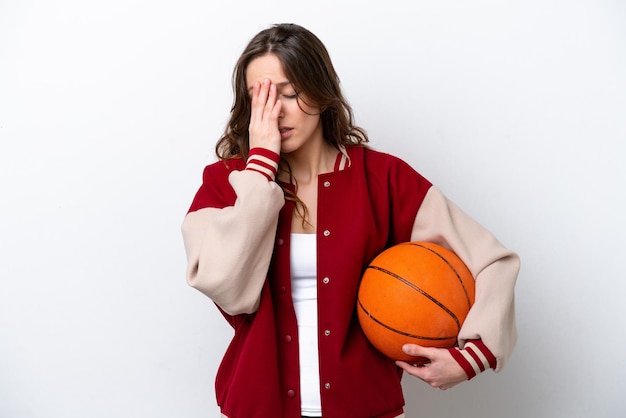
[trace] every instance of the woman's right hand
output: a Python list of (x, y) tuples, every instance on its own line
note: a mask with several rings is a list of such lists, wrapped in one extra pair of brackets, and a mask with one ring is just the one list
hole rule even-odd
[(277, 98), (276, 86), (266, 79), (261, 82), (257, 82), (253, 85), (251, 101), (251, 115), (249, 127), (249, 145), (250, 149), (258, 147), (264, 148), (274, 152), (280, 155), (281, 142), (281, 138), (278, 126), (278, 120), (281, 113), (282, 104)]

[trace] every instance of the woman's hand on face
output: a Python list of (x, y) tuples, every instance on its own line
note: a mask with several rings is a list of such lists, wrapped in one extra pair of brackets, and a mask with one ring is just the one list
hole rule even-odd
[(467, 376), (465, 372), (449, 352), (448, 349), (424, 347), (413, 344), (406, 344), (403, 348), (404, 352), (412, 356), (421, 357), (428, 359), (428, 363), (416, 366), (404, 361), (396, 361), (396, 365), (400, 367), (409, 374), (414, 376), (429, 384), (430, 386), (444, 390), (448, 389), (466, 380)]
[(249, 142), (250, 149), (257, 147), (265, 148), (280, 155), (281, 142), (281, 138), (278, 126), (278, 119), (281, 112), (282, 104), (277, 98), (276, 86), (266, 79), (261, 82), (256, 82), (253, 87), (251, 101), (251, 115), (249, 129)]

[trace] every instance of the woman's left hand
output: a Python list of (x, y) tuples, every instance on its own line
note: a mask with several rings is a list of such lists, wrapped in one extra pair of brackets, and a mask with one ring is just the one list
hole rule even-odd
[(413, 344), (404, 344), (403, 351), (407, 354), (413, 356), (426, 358), (429, 361), (423, 365), (419, 365), (415, 366), (408, 362), (402, 361), (396, 361), (396, 365), (400, 367), (409, 374), (421, 379), (432, 387), (444, 390), (448, 389), (466, 380), (467, 376), (465, 372), (462, 368), (452, 356), (446, 348), (435, 348), (425, 347)]

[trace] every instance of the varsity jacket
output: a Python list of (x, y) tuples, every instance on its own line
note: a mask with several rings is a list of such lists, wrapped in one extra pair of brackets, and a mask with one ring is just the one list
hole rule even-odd
[[(369, 262), (384, 249), (405, 241), (430, 241), (450, 248), (465, 262), (476, 280), (475, 301), (460, 331), (455, 357), (470, 376), (492, 366), (497, 371), (503, 368), (516, 342), (514, 287), (519, 267), (519, 257), (501, 244), (494, 236), (445, 197), (440, 190), (399, 158), (361, 146), (341, 148), (333, 172), (318, 175), (317, 247), (319, 368), (322, 410), (324, 418), (391, 418), (403, 413), (402, 373), (395, 363), (378, 352), (367, 340), (358, 323), (355, 307), (360, 278)], [(298, 339), (296, 318), (291, 297), (290, 260), (290, 229), (294, 204), (286, 200), (282, 189), (275, 181), (278, 156), (263, 149), (252, 149), (247, 162), (237, 158), (213, 163), (205, 168), (202, 183), (182, 224), (182, 232), (188, 261), (187, 282), (212, 299), (235, 331), (218, 371), (215, 384), (217, 402), (223, 414), (230, 418), (300, 417)], [(475, 350), (463, 350), (470, 340)]]

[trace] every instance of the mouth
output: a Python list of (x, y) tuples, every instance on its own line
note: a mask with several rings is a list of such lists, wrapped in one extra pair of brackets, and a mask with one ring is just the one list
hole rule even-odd
[(293, 132), (293, 128), (287, 127), (279, 127), (279, 131), (281, 136), (281, 139), (286, 139), (291, 136), (291, 135)]

